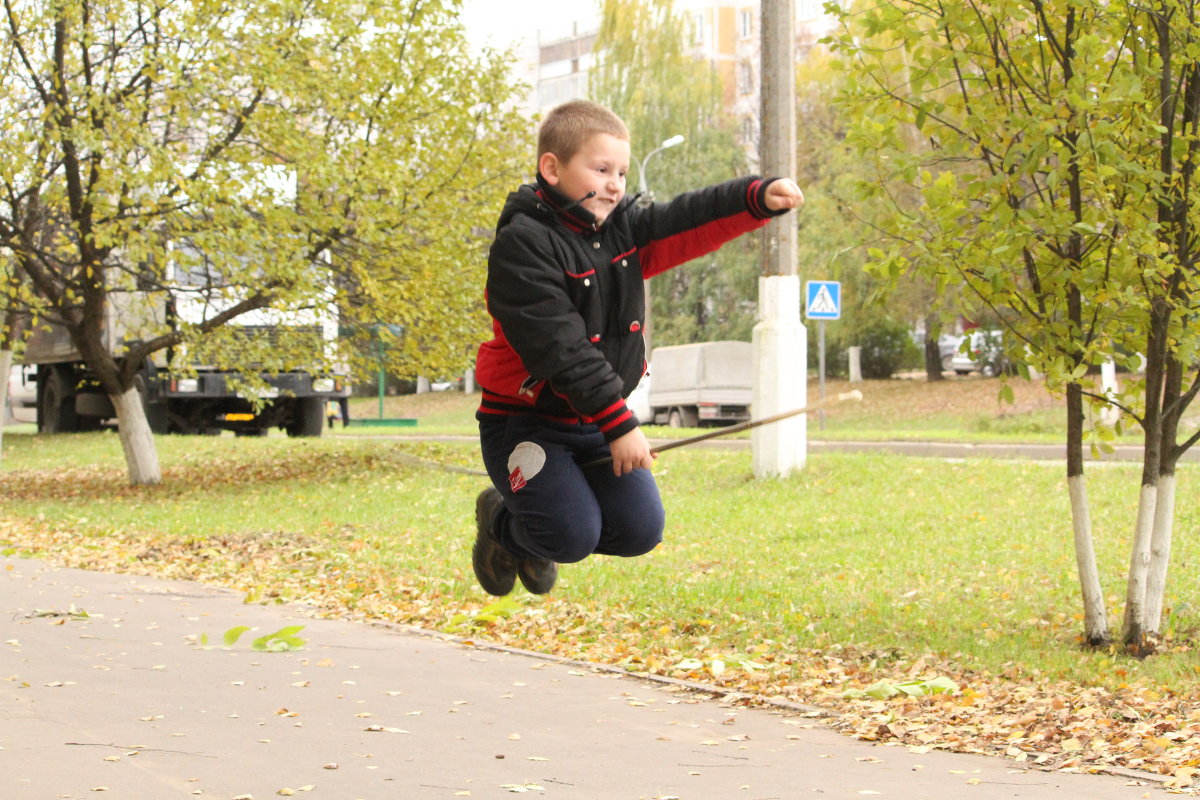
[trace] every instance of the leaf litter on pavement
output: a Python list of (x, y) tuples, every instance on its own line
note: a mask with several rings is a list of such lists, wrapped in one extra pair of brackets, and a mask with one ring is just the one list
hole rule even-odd
[[(320, 536), (274, 531), (227, 533), (201, 538), (167, 534), (134, 526), (81, 530), (67, 522), (11, 515), (0, 521), (0, 544), (71, 567), (201, 581), (245, 591), (248, 601), (300, 602), (321, 615), (393, 621), (581, 661), (619, 666), (629, 672), (695, 682), (739, 705), (784, 704), (814, 708), (801, 718), (823, 723), (861, 739), (905, 746), (918, 753), (936, 749), (1005, 756), (1021, 767), (1088, 772), (1120, 767), (1160, 775), (1168, 791), (1188, 792), (1200, 770), (1200, 707), (1195, 693), (1179, 694), (1136, 683), (1111, 688), (1080, 685), (1010, 670), (997, 674), (965, 670), (949, 656), (889, 653), (846, 644), (807, 649), (765, 639), (747, 653), (729, 653), (712, 646), (702, 619), (689, 626), (671, 619), (617, 619), (613, 609), (553, 596), (465, 604), (426, 576), (399, 574), (356, 553), (364, 547), (350, 530)], [(233, 459), (223, 468), (185, 464), (161, 487), (133, 489), (111, 470), (80, 468), (10, 472), (0, 475), (4, 495), (46, 499), (119, 497), (136, 504), (232, 478), (284, 485), (313, 471), (295, 460), (259, 467), (260, 475), (246, 475), (246, 462)], [(343, 468), (368, 471), (379, 465), (348, 459)], [(654, 635), (669, 628), (692, 631), (683, 638)], [(937, 692), (913, 689), (924, 685), (941, 687)], [(404, 732), (373, 725), (380, 732)]]

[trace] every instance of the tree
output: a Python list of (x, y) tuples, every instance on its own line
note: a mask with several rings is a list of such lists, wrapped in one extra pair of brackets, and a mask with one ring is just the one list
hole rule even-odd
[[(594, 48), (597, 60), (589, 76), (589, 95), (621, 116), (630, 128), (635, 171), (630, 174), (630, 186), (637, 186), (639, 160), (672, 135), (683, 134), (686, 144), (658, 153), (647, 166), (648, 184), (657, 199), (668, 199), (675, 194), (734, 177), (747, 171), (745, 153), (736, 143), (732, 121), (724, 110), (720, 77), (712, 64), (687, 52), (684, 16), (674, 10), (671, 0), (604, 0), (601, 27)], [(758, 267), (754, 239), (744, 237), (691, 264), (652, 279), (652, 313), (655, 345), (720, 339), (748, 339), (754, 323)]]
[[(481, 240), (470, 223), (494, 217), (509, 178), (519, 172), (515, 134), (525, 125), (509, 107), (514, 91), (499, 53), (471, 56), (455, 17), (458, 3), (441, 0), (339, 0), (318, 4), (252, 0), (247, 4), (65, 0), (59, 3), (6, 2), (3, 23), (8, 32), (0, 48), (0, 115), (27, 121), (0, 141), (0, 244), (35, 292), (34, 316), (61, 324), (115, 406), (132, 482), (157, 483), (161, 473), (134, 379), (139, 364), (158, 350), (184, 351), (248, 313), (265, 309), (297, 313), (353, 295), (371, 315), (404, 325), (411, 357), (439, 363), (483, 330)], [(182, 296), (203, 312), (193, 321), (169, 312), (114, 354), (101, 341), (109, 308), (137, 306), (146, 296), (179, 291), (180, 275), (190, 276)]]
[(1125, 144), (1138, 153), (1137, 187), (1147, 193), (1118, 224), (1147, 237), (1139, 242), (1138, 265), (1142, 272), (1136, 288), (1142, 323), (1135, 344), (1143, 346), (1146, 363), (1140, 398), (1130, 394), (1126, 410), (1132, 412), (1145, 433), (1142, 490), (1127, 589), (1123, 641), (1134, 651), (1144, 652), (1153, 644), (1152, 635), (1159, 632), (1170, 552), (1175, 503), (1175, 471), (1179, 457), (1200, 438), (1200, 430), (1179, 441), (1182, 417), (1200, 389), (1200, 361), (1197, 357), (1198, 332), (1195, 304), (1200, 287), (1197, 271), (1200, 255), (1196, 226), (1200, 212), (1196, 190), (1196, 164), (1200, 152), (1200, 25), (1195, 2), (1169, 0), (1130, 6), (1125, 10), (1131, 64), (1141, 90)]
[[(1129, 579), (1124, 642), (1134, 652), (1144, 652), (1159, 622), (1147, 615), (1146, 577), (1155, 529), (1168, 541), (1173, 505), (1173, 464), (1196, 437), (1177, 443), (1178, 420), (1197, 389), (1194, 316), (1195, 206), (1191, 194), (1197, 103), (1196, 23), (1193, 3), (1160, 2), (1130, 7), (1099, 2), (1007, 0), (997, 3), (922, 4), (894, 1), (844, 13), (839, 45), (852, 78), (844, 100), (860, 117), (852, 138), (879, 178), (863, 190), (888, 210), (889, 234), (900, 252), (874, 251), (875, 267), (890, 277), (914, 268), (943, 286), (961, 284), (975, 309), (995, 315), (1009, 330), (1019, 362), (1035, 367), (1066, 395), (1068, 482), (1084, 608), (1084, 638), (1093, 645), (1110, 638), (1095, 560), (1083, 468), (1086, 403), (1121, 403), (1143, 427), (1146, 443), (1140, 505)], [(1139, 352), (1146, 354), (1146, 375), (1125, 398), (1106, 397), (1087, 382), (1087, 372), (1111, 354), (1131, 367)], [(888, 190), (899, 183), (917, 191), (919, 203), (900, 203)], [(905, 125), (919, 130), (927, 146), (918, 151), (904, 146)]]
[[(843, 286), (842, 319), (832, 325), (830, 340), (835, 352), (864, 342), (874, 326), (889, 320), (912, 326), (915, 320), (924, 320), (927, 380), (942, 380), (942, 365), (938, 342), (944, 315), (957, 314), (958, 306), (953, 292), (939, 293), (931, 280), (912, 272), (891, 280), (863, 268), (869, 260), (868, 249), (885, 241), (887, 222), (874, 219), (879, 205), (858, 203), (857, 185), (874, 177), (870, 163), (863, 160), (847, 137), (851, 122), (837, 100), (848, 78), (823, 42), (807, 42), (806, 54), (797, 67), (797, 147), (798, 177), (807, 194), (804, 212), (799, 218), (798, 263), (807, 277), (839, 280)], [(892, 191), (901, 193), (898, 202), (910, 202), (913, 193), (894, 186)], [(924, 146), (915, 134), (906, 140), (910, 150)]]

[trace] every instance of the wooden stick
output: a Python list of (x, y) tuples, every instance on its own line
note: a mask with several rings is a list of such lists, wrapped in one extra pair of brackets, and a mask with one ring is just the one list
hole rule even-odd
[[(652, 448), (650, 452), (654, 454), (700, 442), (706, 440), (735, 433), (780, 421), (785, 419), (814, 411), (831, 404), (850, 400), (861, 401), (863, 396), (860, 390), (851, 390), (819, 403), (809, 405), (803, 408), (790, 410), (756, 420), (751, 420), (679, 440), (674, 440)], [(612, 457), (608, 456), (582, 465), (588, 467), (611, 463)]]

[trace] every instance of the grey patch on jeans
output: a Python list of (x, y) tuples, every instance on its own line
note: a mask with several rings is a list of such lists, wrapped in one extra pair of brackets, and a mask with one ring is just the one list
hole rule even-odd
[(525, 481), (531, 480), (543, 469), (546, 459), (546, 454), (543, 448), (538, 444), (526, 441), (517, 445), (508, 458), (507, 465), (510, 476), (519, 469)]

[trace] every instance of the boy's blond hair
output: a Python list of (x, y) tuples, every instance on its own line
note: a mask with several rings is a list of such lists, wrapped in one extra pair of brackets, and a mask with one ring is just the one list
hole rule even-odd
[(597, 134), (607, 134), (626, 141), (631, 138), (624, 122), (613, 112), (604, 106), (585, 100), (572, 100), (555, 107), (548, 113), (539, 127), (538, 142), (538, 157), (550, 152), (564, 163), (570, 160), (590, 137)]

